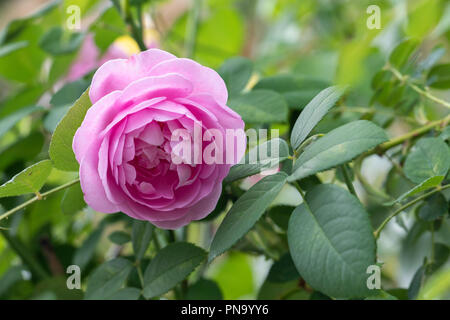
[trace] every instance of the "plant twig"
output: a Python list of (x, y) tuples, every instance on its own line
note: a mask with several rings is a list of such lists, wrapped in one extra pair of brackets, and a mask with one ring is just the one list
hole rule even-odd
[(417, 198), (405, 204), (396, 210), (389, 216), (384, 220), (374, 233), (374, 235), (376, 239), (379, 237), (380, 233), (384, 228), (389, 221), (400, 213), (404, 211), (404, 210), (421, 201), (436, 193), (446, 189), (450, 188), (450, 184), (443, 186), (435, 189), (429, 192), (424, 194)]
[(80, 181), (79, 178), (62, 185), (48, 191), (44, 193), (37, 195), (34, 197), (14, 208), (0, 215), (0, 221), (8, 217), (14, 213), (24, 208), (37, 201), (42, 200), (43, 200), (48, 196), (54, 193), (72, 186)]

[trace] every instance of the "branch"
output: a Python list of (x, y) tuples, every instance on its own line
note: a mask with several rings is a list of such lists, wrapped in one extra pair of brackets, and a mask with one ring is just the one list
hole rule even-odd
[(0, 221), (8, 217), (14, 213), (24, 208), (37, 201), (45, 199), (48, 196), (54, 193), (72, 186), (80, 181), (78, 177), (77, 179), (74, 180), (62, 185), (41, 194), (39, 194), (27, 201), (1, 215), (0, 216)]
[(385, 219), (374, 233), (375, 238), (378, 239), (380, 233), (384, 228), (389, 221), (400, 213), (406, 209), (419, 202), (436, 193), (444, 190), (450, 188), (450, 184), (443, 186), (435, 189), (407, 203), (399, 208), (395, 211), (389, 216)]

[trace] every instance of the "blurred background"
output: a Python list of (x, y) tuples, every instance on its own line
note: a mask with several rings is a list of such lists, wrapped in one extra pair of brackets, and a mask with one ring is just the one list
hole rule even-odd
[[(321, 89), (332, 84), (350, 84), (352, 89), (345, 103), (319, 124), (316, 132), (326, 132), (348, 121), (361, 118), (367, 108), (376, 104), (378, 109), (371, 120), (387, 129), (391, 137), (410, 131), (413, 127), (444, 116), (446, 111), (427, 100), (421, 100), (412, 106), (392, 108), (393, 100), (375, 101), (372, 79), (383, 67), (392, 49), (402, 40), (411, 37), (423, 41), (422, 50), (429, 52), (441, 48), (439, 59), (441, 63), (450, 61), (450, 1), (438, 0), (201, 0), (136, 0), (142, 2), (143, 14), (144, 46), (165, 49), (179, 56), (190, 57), (216, 70), (229, 57), (243, 56), (253, 60), (254, 70), (248, 88), (254, 86), (261, 78), (281, 74), (292, 74), (300, 79), (291, 98), (304, 105)], [(71, 104), (89, 85), (90, 78), (97, 67), (109, 59), (129, 56), (139, 51), (139, 45), (129, 35), (129, 29), (109, 0), (70, 0), (56, 1), (34, 0), (0, 0), (0, 62), (0, 120), (18, 110), (26, 110), (31, 105), (43, 108), (37, 113), (29, 111), (9, 133), (0, 128), (0, 183), (4, 182), (28, 165), (46, 157), (49, 139), (58, 122)], [(27, 208), (10, 218), (0, 238), (0, 298), (78, 298), (77, 294), (59, 288), (65, 286), (64, 269), (75, 261), (86, 267), (86, 275), (102, 261), (130, 251), (131, 243), (117, 240), (117, 236), (129, 223), (125, 217), (107, 218), (80, 204), (63, 206), (67, 197), (76, 197), (78, 190), (68, 193), (61, 193)], [(270, 253), (278, 237), (260, 226), (245, 238), (238, 252), (232, 252), (215, 260), (204, 277), (216, 281), (225, 299), (250, 298), (286, 298), (292, 283), (280, 285), (265, 281), (272, 263), (270, 257), (259, 255), (255, 247)], [(395, 223), (391, 223), (378, 241), (379, 249), (378, 261), (384, 262), (382, 284), (387, 288), (407, 288), (414, 274), (430, 250), (430, 235), (415, 224), (414, 214), (405, 214)], [(396, 197), (412, 186), (410, 182), (392, 174), (394, 165), (388, 158), (375, 155), (363, 162), (362, 173), (370, 184)], [(36, 282), (22, 262), (26, 257), (19, 255), (14, 245), (29, 247), (32, 255), (37, 257), (53, 276), (51, 281)], [(194, 223), (189, 226), (189, 239), (204, 247), (209, 245), (210, 236), (220, 219), (220, 215), (213, 224)], [(386, 209), (366, 193), (364, 187), (357, 184), (358, 195), (367, 203), (375, 225), (387, 214)], [(296, 191), (286, 187), (273, 206), (296, 206), (299, 196)], [(446, 218), (436, 235), (437, 241), (450, 247), (450, 225)], [(54, 169), (48, 182), (55, 186), (71, 179), (75, 175)], [(5, 210), (23, 202), (23, 198), (2, 198), (0, 208)], [(324, 172), (319, 177), (324, 181), (337, 181), (334, 172)], [(450, 101), (450, 90), (437, 90), (434, 95)], [(79, 25), (73, 19), (73, 5), (78, 6), (81, 19)], [(379, 8), (379, 20), (373, 20), (375, 11), (367, 11), (372, 4)], [(281, 123), (271, 125), (285, 133), (289, 125)], [(11, 38), (21, 47), (12, 49), (6, 45)], [(239, 188), (246, 189), (254, 182), (246, 180)], [(308, 292), (295, 295), (289, 298), (305, 298)], [(195, 37), (189, 32), (195, 24)], [(287, 93), (292, 88), (278, 88)]]

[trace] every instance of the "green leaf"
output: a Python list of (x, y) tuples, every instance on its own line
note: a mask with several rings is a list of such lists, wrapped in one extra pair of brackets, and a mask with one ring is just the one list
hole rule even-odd
[(138, 300), (140, 296), (141, 290), (137, 288), (130, 287), (126, 287), (119, 290), (111, 295), (106, 299), (111, 300)]
[(76, 131), (82, 123), (87, 111), (92, 105), (89, 96), (89, 89), (87, 89), (69, 110), (65, 117), (60, 122), (56, 128), (51, 140), (49, 152), (50, 157), (54, 164), (55, 168), (65, 171), (78, 171), (79, 165), (75, 158), (72, 148), (72, 142)]
[(246, 123), (251, 123), (255, 124), (277, 122), (286, 122), (288, 110), (287, 104), (283, 97), (279, 94), (273, 91), (267, 90), (255, 90), (232, 98), (228, 102), (229, 107), (238, 113)]
[(94, 40), (96, 45), (102, 52), (106, 51), (115, 40), (122, 35), (127, 34), (127, 30), (126, 25), (120, 14), (115, 7), (109, 7), (103, 12), (96, 22), (91, 25), (90, 29), (94, 35)]
[(287, 175), (282, 172), (264, 178), (258, 182), (236, 201), (225, 217), (216, 233), (212, 242), (208, 259), (210, 261), (227, 250), (247, 233), (259, 219), (268, 207), (280, 192), (286, 181)]
[[(272, 168), (289, 157), (289, 148), (287, 144), (283, 139), (276, 138), (265, 142), (251, 149), (240, 162), (232, 167), (231, 168), (229, 173), (225, 179), (225, 182), (230, 182), (260, 173), (262, 170)], [(274, 149), (275, 152), (272, 152), (272, 144)], [(277, 150), (279, 154), (275, 154)]]
[(429, 178), (422, 182), (421, 183), (410, 190), (403, 194), (395, 200), (384, 204), (387, 206), (390, 206), (396, 203), (398, 203), (407, 198), (415, 195), (419, 193), (435, 187), (439, 185), (443, 181), (444, 177), (445, 176), (435, 176)]
[(135, 220), (133, 222), (131, 238), (134, 252), (136, 260), (139, 261), (143, 258), (146, 251), (150, 243), (152, 237), (153, 227), (149, 222), (145, 221)]
[(0, 151), (1, 156), (0, 159), (0, 170), (4, 170), (12, 164), (12, 163), (20, 161), (28, 161), (33, 159), (41, 152), (44, 142), (44, 138), (41, 132), (33, 132), (28, 136), (21, 138), (17, 141), (5, 148)]
[(7, 197), (16, 196), (29, 193), (37, 193), (42, 187), (45, 183), (52, 170), (52, 165), (50, 160), (43, 160), (25, 169), (21, 172), (16, 175), (10, 180), (4, 184), (0, 186), (0, 197)]
[(131, 262), (123, 258), (116, 258), (101, 265), (91, 274), (88, 280), (85, 299), (89, 300), (98, 299), (107, 299), (117, 293), (123, 286), (128, 276), (134, 267)]
[(95, 254), (95, 250), (103, 232), (103, 227), (99, 227), (99, 228), (91, 233), (83, 243), (75, 252), (73, 259), (73, 264), (78, 265), (82, 269), (87, 265)]
[(407, 177), (412, 181), (416, 183), (419, 183), (434, 176), (446, 176), (450, 166), (450, 150), (447, 144), (442, 139), (430, 137), (432, 138), (423, 138), (416, 142), (407, 157), (404, 166), (404, 171)]
[(144, 277), (144, 284), (143, 295), (148, 299), (165, 293), (176, 285), (176, 284), (184, 279), (200, 265), (204, 260), (206, 256), (206, 252), (202, 249), (192, 244), (184, 242), (177, 242), (168, 245), (157, 253), (146, 269)]
[(363, 297), (369, 294), (366, 283), (368, 276), (366, 272), (368, 266), (375, 264), (375, 242), (368, 214), (357, 198), (344, 189), (335, 185), (325, 184), (315, 187), (306, 194), (306, 203), (301, 204), (293, 213), (289, 222), (288, 233), (288, 242), (291, 255), (297, 269), (306, 282), (315, 289), (335, 298), (342, 298)]
[(79, 184), (76, 184), (66, 190), (63, 197), (61, 201), (61, 210), (64, 214), (71, 215), (75, 214), (85, 208), (86, 206), (83, 193)]
[(40, 110), (42, 110), (42, 108), (38, 106), (33, 106), (29, 107), (23, 108), (12, 114), (4, 118), (0, 119), (0, 138), (7, 132), (20, 120), (34, 112)]
[(395, 68), (400, 71), (405, 71), (409, 67), (412, 55), (416, 50), (420, 42), (414, 38), (405, 40), (395, 47), (389, 57), (389, 61), (391, 65)]
[(288, 222), (292, 213), (295, 207), (282, 205), (283, 206), (274, 206), (269, 209), (268, 212), (269, 217), (274, 221), (277, 226), (284, 230), (287, 230), (288, 224)]
[(312, 143), (308, 146), (295, 162), (292, 175), (288, 177), (288, 181), (298, 180), (311, 175), (331, 168), (347, 162), (351, 160), (360, 154), (373, 148), (379, 144), (388, 140), (388, 138), (384, 130), (371, 122), (366, 120), (357, 120), (339, 127), (331, 131), (323, 137)]
[(267, 277), (267, 280), (274, 283), (290, 281), (301, 278), (298, 272), (290, 254), (286, 253), (277, 261), (273, 264), (271, 268)]
[(440, 138), (445, 141), (448, 140), (450, 140), (450, 126), (445, 127), (442, 131), (443, 132), (439, 135), (439, 139)]
[(317, 124), (336, 103), (344, 93), (343, 89), (337, 86), (333, 86), (323, 90), (305, 107), (296, 121), (290, 137), (293, 149), (297, 149)]
[(46, 52), (52, 55), (61, 55), (71, 53), (77, 50), (80, 46), (84, 38), (84, 34), (76, 32), (64, 33), (63, 28), (59, 27), (54, 27), (47, 31), (42, 37), (39, 42), (40, 47)]
[(223, 79), (228, 89), (229, 97), (235, 96), (242, 92), (249, 80), (252, 74), (253, 70), (253, 65), (250, 59), (240, 57), (232, 57), (234, 58), (227, 59), (221, 66), (218, 71), (218, 72)]
[(298, 77), (290, 74), (281, 74), (263, 78), (255, 85), (253, 89), (266, 89), (275, 91), (281, 94), (287, 101), (289, 108), (300, 110), (304, 108), (319, 92), (329, 86), (327, 82), (320, 80), (302, 77)]
[(72, 105), (86, 90), (89, 86), (88, 82), (82, 79), (75, 81), (66, 84), (53, 95), (49, 103), (54, 107), (59, 107), (68, 105)]
[(223, 298), (222, 292), (216, 282), (206, 279), (200, 279), (194, 284), (189, 287), (185, 299), (188, 300), (222, 300)]
[(418, 216), (422, 219), (426, 221), (432, 221), (437, 219), (441, 217), (446, 214), (449, 210), (449, 206), (445, 197), (442, 193), (439, 192), (427, 198), (423, 205), (419, 208), (418, 212)]
[(408, 300), (412, 300), (416, 299), (424, 283), (426, 274), (426, 265), (421, 265), (414, 275), (412, 280), (408, 289)]
[(114, 231), (114, 232), (110, 234), (108, 238), (109, 238), (110, 241), (118, 245), (123, 245), (129, 242), (131, 239), (129, 234), (123, 231)]
[(449, 89), (450, 87), (450, 64), (440, 64), (442, 65), (437, 65), (431, 69), (429, 73), (428, 74), (427, 80), (427, 84), (432, 87), (438, 89)]

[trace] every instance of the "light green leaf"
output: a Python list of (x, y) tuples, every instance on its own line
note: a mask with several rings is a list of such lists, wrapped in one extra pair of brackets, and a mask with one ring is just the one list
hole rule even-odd
[(78, 171), (79, 165), (75, 158), (72, 148), (72, 142), (76, 131), (82, 123), (87, 111), (92, 105), (89, 96), (89, 89), (87, 89), (69, 110), (65, 117), (60, 122), (56, 128), (51, 140), (49, 152), (50, 157), (53, 162), (54, 166), (58, 169), (66, 171)]
[(422, 182), (421, 183), (410, 190), (403, 194), (395, 200), (391, 202), (385, 203), (386, 206), (390, 206), (396, 203), (398, 203), (407, 198), (415, 195), (419, 193), (435, 187), (439, 185), (443, 180), (445, 176), (436, 176), (429, 178)]
[(253, 65), (250, 59), (239, 57), (234, 57), (225, 61), (221, 66), (218, 71), (218, 72), (223, 79), (228, 89), (229, 97), (235, 96), (242, 92), (249, 80), (252, 74), (253, 70)]
[(131, 236), (134, 254), (137, 261), (140, 261), (143, 257), (150, 243), (152, 237), (153, 227), (149, 222), (145, 221), (137, 220), (133, 221), (132, 232)]
[(123, 258), (116, 258), (105, 263), (99, 266), (89, 277), (86, 292), (85, 299), (89, 300), (98, 299), (107, 299), (117, 293), (123, 286), (133, 268), (132, 262)]
[(291, 134), (291, 145), (296, 150), (317, 124), (336, 103), (344, 93), (344, 90), (340, 87), (334, 86), (323, 90), (305, 107), (296, 121)]
[(210, 261), (227, 250), (247, 233), (259, 219), (268, 207), (280, 192), (286, 181), (287, 175), (282, 172), (264, 178), (258, 182), (236, 201), (222, 222), (214, 237), (212, 242), (208, 259)]
[(288, 242), (291, 255), (299, 273), (309, 285), (327, 295), (337, 298), (363, 297), (370, 294), (366, 283), (368, 275), (366, 271), (368, 266), (375, 264), (375, 242), (368, 214), (357, 198), (344, 189), (335, 185), (324, 184), (315, 187), (306, 194), (306, 203), (301, 204), (293, 213), (289, 222), (288, 233)]
[(253, 123), (255, 124), (277, 122), (285, 122), (287, 118), (288, 108), (286, 102), (282, 96), (274, 91), (266, 90), (255, 90), (230, 99), (228, 102), (229, 107), (238, 113), (246, 123)]
[(419, 41), (415, 39), (408, 39), (403, 41), (395, 47), (389, 57), (389, 61), (392, 66), (400, 71), (404, 71), (404, 70), (408, 69), (411, 59), (412, 54), (413, 54), (419, 45)]
[(29, 193), (34, 193), (38, 192), (45, 183), (52, 170), (52, 165), (50, 160), (43, 160), (25, 169), (21, 172), (12, 178), (11, 180), (0, 186), (0, 197), (7, 197), (16, 196)]
[(351, 160), (360, 154), (373, 148), (379, 144), (389, 139), (384, 130), (371, 122), (366, 120), (357, 120), (339, 127), (331, 131), (322, 138), (312, 143), (308, 146), (295, 162), (292, 175), (288, 177), (288, 181), (292, 181), (300, 179), (347, 162)]
[(40, 110), (42, 110), (42, 108), (38, 106), (33, 106), (29, 107), (23, 108), (12, 114), (4, 118), (0, 119), (0, 138), (7, 132), (20, 120), (34, 112)]
[(411, 150), (406, 159), (404, 167), (404, 171), (407, 177), (412, 181), (416, 183), (419, 183), (434, 176), (446, 176), (450, 166), (450, 150), (447, 144), (442, 139), (430, 137), (432, 138), (423, 138), (416, 142), (416, 143)]
[[(225, 179), (225, 182), (230, 182), (260, 173), (262, 170), (272, 168), (289, 157), (289, 148), (287, 144), (283, 139), (275, 138), (259, 145), (251, 149), (240, 162), (232, 167), (231, 168), (229, 173)], [(275, 152), (272, 153), (272, 144)], [(279, 154), (275, 154), (277, 150)], [(279, 148), (276, 148), (277, 144)]]
[(76, 184), (66, 190), (63, 197), (61, 201), (61, 209), (64, 214), (72, 215), (80, 211), (86, 207), (86, 203), (85, 202), (83, 193), (79, 184)]
[(146, 269), (144, 277), (144, 286), (143, 295), (148, 299), (165, 293), (176, 285), (176, 284), (184, 279), (200, 265), (204, 260), (206, 256), (206, 252), (202, 249), (192, 244), (184, 242), (178, 242), (168, 245), (157, 253)]

